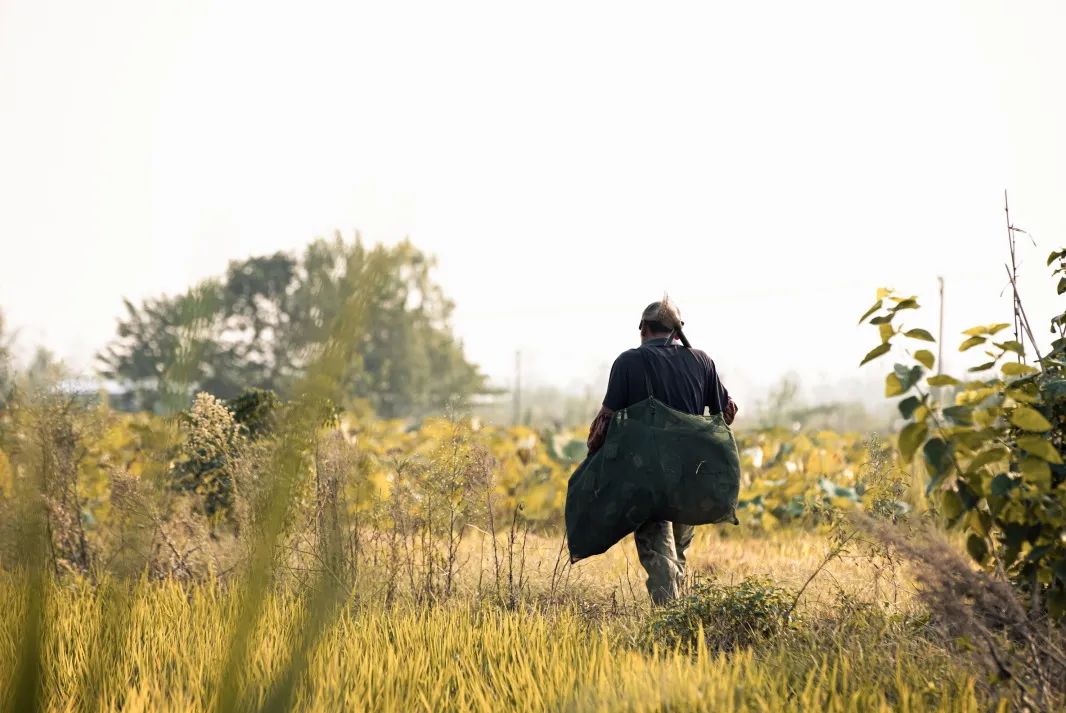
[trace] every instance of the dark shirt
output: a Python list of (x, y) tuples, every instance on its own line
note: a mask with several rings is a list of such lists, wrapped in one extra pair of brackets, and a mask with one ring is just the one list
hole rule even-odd
[(645, 376), (647, 363), (647, 376), (655, 397), (676, 410), (696, 415), (702, 415), (706, 406), (711, 414), (723, 413), (729, 403), (729, 394), (721, 383), (714, 363), (706, 353), (698, 349), (687, 349), (678, 343), (668, 343), (666, 338), (648, 340), (640, 347), (625, 351), (616, 359), (612, 367), (603, 406), (615, 412), (649, 397)]

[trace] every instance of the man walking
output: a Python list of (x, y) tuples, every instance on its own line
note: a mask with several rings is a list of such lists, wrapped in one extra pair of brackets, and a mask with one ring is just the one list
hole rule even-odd
[[(732, 424), (738, 409), (719, 379), (714, 362), (701, 350), (691, 348), (682, 331), (683, 322), (676, 307), (666, 297), (661, 301), (652, 303), (643, 311), (639, 325), (641, 345), (618, 356), (612, 367), (603, 404), (590, 429), (588, 445), (591, 454), (603, 445), (613, 413), (650, 397), (649, 386), (656, 398), (678, 411), (696, 415), (721, 413), (727, 424)], [(692, 540), (694, 528), (690, 525), (660, 521), (648, 521), (635, 531), (634, 536), (640, 562), (648, 574), (647, 587), (653, 603), (662, 604), (677, 597), (685, 576), (686, 552)]]

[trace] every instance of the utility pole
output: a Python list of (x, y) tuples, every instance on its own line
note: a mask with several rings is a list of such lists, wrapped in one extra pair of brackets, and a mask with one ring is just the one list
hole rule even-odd
[(515, 367), (513, 393), (513, 425), (519, 425), (521, 418), (521, 350), (515, 352)]
[(938, 275), (939, 295), (939, 318), (938, 341), (937, 372), (938, 376), (943, 373), (943, 353), (944, 331), (944, 278)]

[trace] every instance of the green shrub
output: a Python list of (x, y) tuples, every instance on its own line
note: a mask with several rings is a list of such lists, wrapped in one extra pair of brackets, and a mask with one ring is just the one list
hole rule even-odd
[(273, 433), (277, 423), (278, 411), (282, 404), (275, 391), (253, 388), (246, 389), (236, 397), (225, 402), (226, 407), (232, 412), (234, 420), (243, 435), (253, 440), (269, 436)]
[(185, 439), (173, 469), (173, 485), (178, 491), (195, 492), (201, 497), (204, 510), (209, 517), (222, 517), (230, 514), (233, 504), (233, 472), (244, 437), (231, 412), (223, 402), (205, 392), (201, 392), (196, 395), (192, 408), (180, 415), (180, 422)]
[(738, 584), (724, 584), (714, 581), (696, 582), (689, 594), (655, 611), (647, 624), (646, 637), (649, 642), (683, 646), (696, 644), (701, 632), (710, 650), (729, 651), (753, 645), (785, 631), (789, 625), (789, 617), (796, 593), (777, 585), (769, 578), (751, 575)]

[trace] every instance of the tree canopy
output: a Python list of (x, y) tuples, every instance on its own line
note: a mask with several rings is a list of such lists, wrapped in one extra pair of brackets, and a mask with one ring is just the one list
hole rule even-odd
[[(329, 335), (342, 305), (360, 287), (369, 307), (366, 327), (361, 334), (352, 334), (356, 357), (348, 368), (342, 399), (366, 399), (381, 417), (416, 416), (464, 403), (470, 396), (485, 391), (485, 377), (466, 358), (448, 323), (453, 306), (430, 276), (435, 262), (407, 241), (391, 247), (366, 248), (358, 238), (350, 243), (339, 237), (314, 240), (299, 256), (283, 252), (231, 262), (224, 276), (207, 280), (180, 295), (149, 298), (139, 305), (125, 300), (126, 315), (120, 320), (115, 340), (98, 356), (103, 376), (114, 381), (125, 393), (122, 405), (135, 411), (185, 407), (194, 391), (206, 391), (221, 399), (232, 399), (249, 387), (274, 390), (284, 398), (292, 396), (291, 387)], [(372, 256), (386, 266), (385, 274), (355, 286), (364, 265)]]

